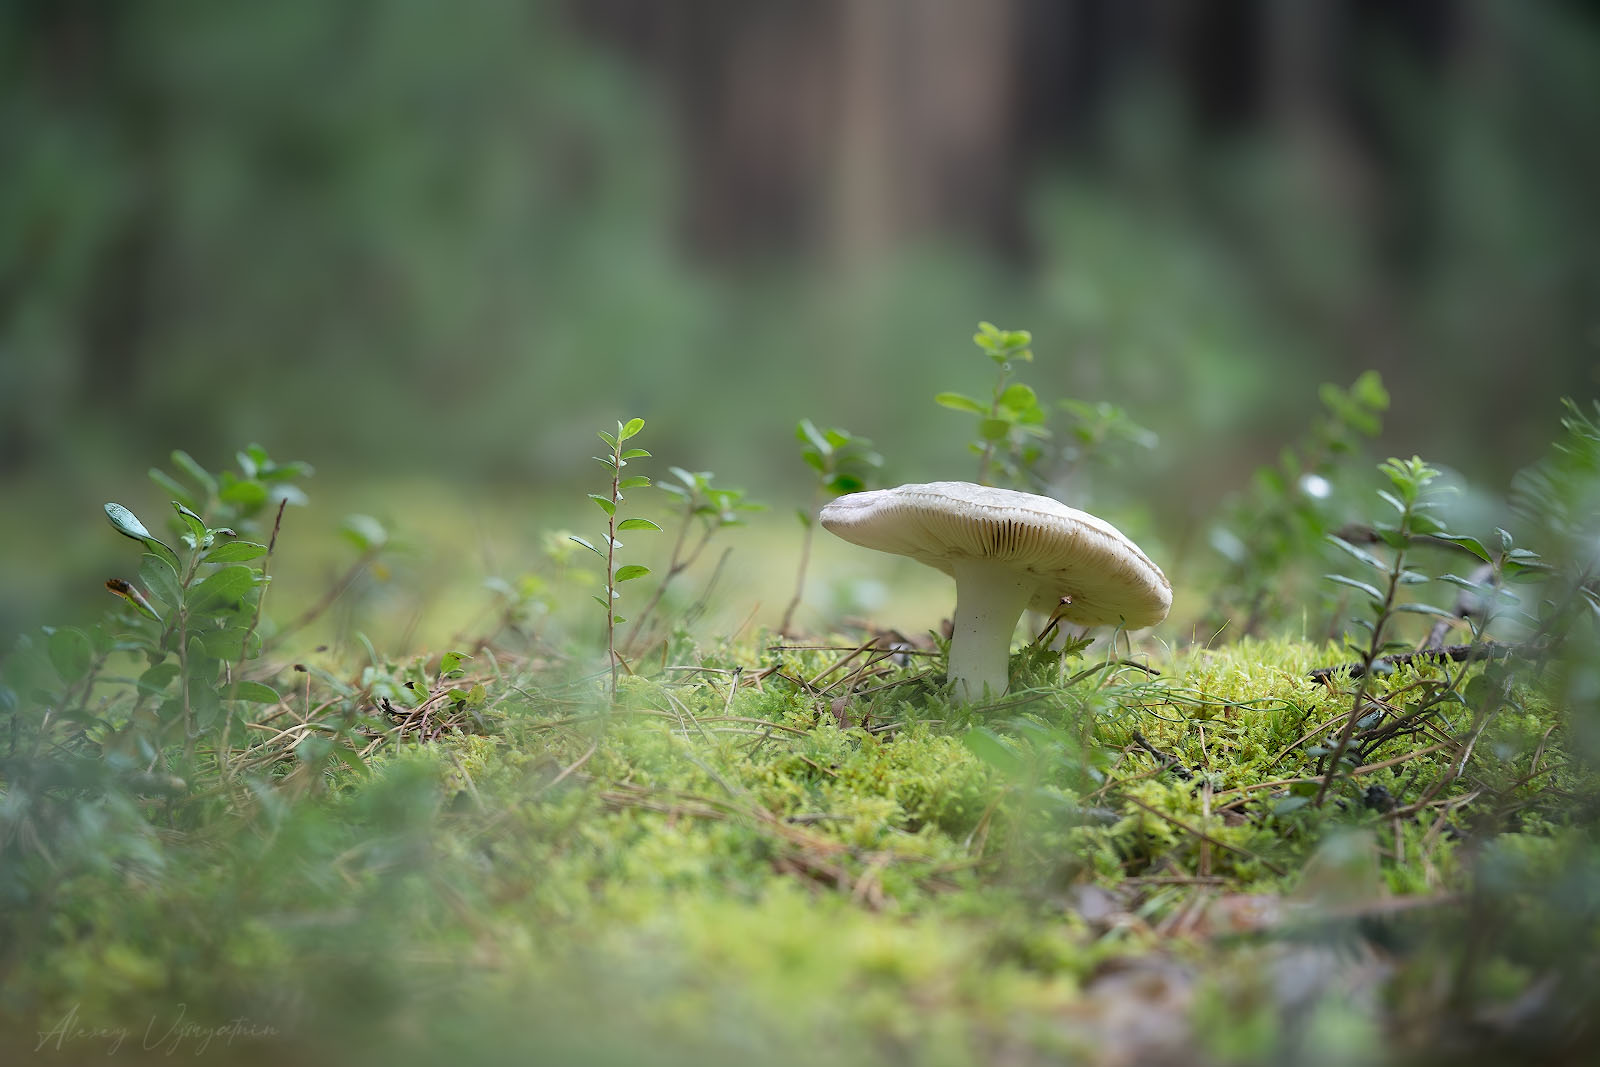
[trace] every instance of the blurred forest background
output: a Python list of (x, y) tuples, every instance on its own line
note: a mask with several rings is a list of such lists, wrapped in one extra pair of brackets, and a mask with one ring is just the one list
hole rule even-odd
[(165, 506), (142, 472), (180, 446), (214, 469), (250, 440), (318, 467), (314, 496), (381, 495), (402, 525), (469, 500), (534, 530), (541, 501), (583, 497), (597, 428), (642, 415), (655, 456), (745, 487), (784, 516), (808, 497), (792, 427), (803, 416), (873, 437), (896, 481), (972, 476), (965, 421), (931, 403), (936, 390), (983, 391), (988, 372), (968, 340), (978, 319), (1034, 331), (1037, 360), (1025, 377), (1042, 395), (1113, 401), (1162, 441), (1128, 468), (1129, 485), (1176, 544), (1317, 413), (1316, 385), (1377, 368), (1394, 398), (1380, 449), (1451, 465), (1493, 491), (1555, 437), (1559, 398), (1600, 392), (1600, 4), (1587, 0), (1226, 0), (984, 0), (967, 3), (578, 0), (569, 3), (6, 1), (0, 15), (0, 492), (0, 637), (53, 616), (127, 553), (101, 522), (101, 502)]

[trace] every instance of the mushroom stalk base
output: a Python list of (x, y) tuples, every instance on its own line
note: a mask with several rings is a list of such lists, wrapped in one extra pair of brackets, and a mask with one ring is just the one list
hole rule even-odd
[(948, 677), (956, 683), (955, 694), (968, 702), (1001, 696), (1009, 686), (1008, 663), (1011, 640), (1019, 618), (1035, 592), (1035, 579), (1007, 564), (988, 560), (956, 560), (953, 567), (957, 593), (950, 650)]

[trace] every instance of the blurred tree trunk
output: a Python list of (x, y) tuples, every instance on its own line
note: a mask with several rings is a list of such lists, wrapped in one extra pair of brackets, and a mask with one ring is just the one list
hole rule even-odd
[(578, 22), (627, 46), (659, 71), (685, 147), (684, 212), (687, 238), (694, 247), (719, 259), (783, 248), (822, 252), (841, 263), (878, 257), (904, 240), (932, 230), (954, 230), (1003, 250), (1015, 249), (1020, 235), (1020, 179), (1016, 164), (1017, 0), (933, 4), (924, 0), (825, 0), (803, 4), (737, 0), (642, 6), (633, 0), (597, 0), (572, 8)]
[(1012, 251), (1018, 247), (1020, 185), (1014, 163), (1016, 86), (1016, 4), (1011, 0), (977, 4), (928, 3), (912, 0), (863, 3), (846, 1), (840, 18), (841, 96), (835, 136), (827, 240), (831, 255), (843, 264), (875, 260), (905, 239), (945, 228)]

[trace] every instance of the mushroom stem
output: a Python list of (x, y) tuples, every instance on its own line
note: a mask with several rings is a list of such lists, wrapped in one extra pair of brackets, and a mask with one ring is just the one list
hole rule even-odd
[(956, 683), (956, 695), (969, 701), (1001, 696), (1009, 686), (1008, 663), (1011, 640), (1019, 618), (1033, 596), (1037, 581), (1011, 564), (985, 559), (958, 559), (952, 562), (957, 594), (949, 658), (948, 678)]

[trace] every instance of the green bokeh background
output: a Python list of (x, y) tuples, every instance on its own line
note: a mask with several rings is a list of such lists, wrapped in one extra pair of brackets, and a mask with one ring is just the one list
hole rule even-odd
[[(1599, 389), (1600, 9), (1594, 3), (1307, 4), (1298, 16), (1265, 4), (1190, 17), (1157, 3), (951, 5), (960, 16), (902, 3), (873, 23), (860, 5), (573, 3), (9, 2), (0, 13), (0, 485), (0, 633), (85, 616), (123, 552), (99, 519), (104, 500), (165, 507), (142, 473), (180, 446), (215, 468), (249, 440), (319, 467), (306, 529), (332, 530), (343, 511), (370, 510), (426, 539), (496, 538), (501, 554), (530, 553), (540, 530), (577, 520), (596, 429), (638, 414), (657, 457), (747, 488), (785, 517), (808, 496), (791, 429), (803, 415), (874, 438), (895, 481), (972, 476), (965, 421), (931, 403), (936, 390), (983, 391), (987, 369), (967, 339), (980, 318), (1035, 332), (1037, 361), (1024, 376), (1043, 395), (1114, 401), (1162, 441), (1081, 495), (1167, 545), (1203, 545), (1207, 518), (1316, 413), (1316, 385), (1379, 369), (1395, 398), (1379, 451), (1423, 455), (1494, 491), (1553, 438), (1559, 398)], [(918, 178), (967, 167), (981, 178), (927, 210), (894, 212), (918, 195)], [(921, 102), (915, 83), (857, 77), (925, 59), (953, 95)], [(862, 133), (972, 129), (931, 149)], [(781, 146), (805, 137), (819, 146), (801, 169)], [(420, 567), (435, 580), (470, 578), (476, 565)], [(829, 87), (796, 121), (791, 105), (813, 83)]]

